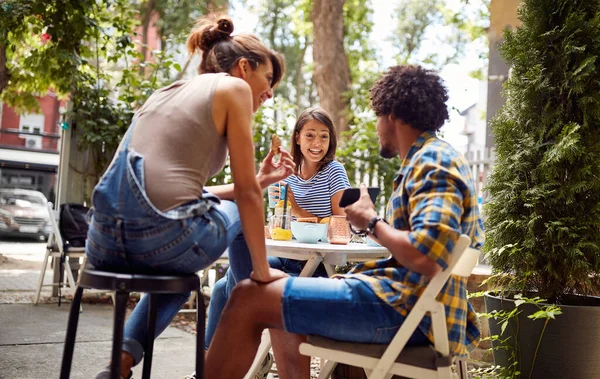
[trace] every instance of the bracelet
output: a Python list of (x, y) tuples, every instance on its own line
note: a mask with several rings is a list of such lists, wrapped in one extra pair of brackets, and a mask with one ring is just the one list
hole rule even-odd
[(354, 229), (350, 223), (349, 222), (350, 231), (355, 235), (361, 236), (365, 236), (367, 233), (367, 231), (365, 230), (358, 230)]
[(370, 221), (367, 228), (367, 232), (377, 238), (376, 234), (375, 233), (375, 227), (378, 222), (381, 221), (387, 224), (389, 224), (386, 219), (383, 218), (378, 216), (374, 216)]

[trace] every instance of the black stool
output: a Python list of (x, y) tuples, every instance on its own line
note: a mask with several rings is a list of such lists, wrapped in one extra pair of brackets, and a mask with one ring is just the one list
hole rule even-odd
[(184, 293), (193, 291), (197, 292), (197, 330), (196, 353), (196, 378), (203, 379), (204, 348), (205, 309), (199, 277), (195, 274), (177, 276), (157, 275), (129, 274), (113, 272), (99, 271), (88, 266), (82, 273), (70, 309), (69, 317), (60, 375), (60, 379), (69, 379), (70, 373), (83, 289), (96, 289), (116, 291), (115, 301), (111, 369), (111, 379), (119, 379), (120, 373), (123, 332), (127, 302), (130, 292), (145, 292), (149, 295), (148, 337), (144, 345), (144, 361), (142, 379), (150, 379), (156, 318), (156, 295), (168, 293)]

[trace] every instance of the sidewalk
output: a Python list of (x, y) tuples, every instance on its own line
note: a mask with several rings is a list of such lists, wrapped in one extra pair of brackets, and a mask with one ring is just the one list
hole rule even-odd
[[(69, 308), (69, 304), (64, 304), (59, 307), (55, 304), (42, 304), (35, 306), (28, 304), (0, 304), (0, 375), (1, 379), (38, 379), (55, 378), (59, 376)], [(71, 373), (73, 379), (93, 378), (98, 371), (109, 362), (112, 337), (112, 305), (84, 304), (84, 311), (80, 316), (78, 331)], [(156, 341), (153, 357), (152, 378), (182, 378), (194, 371), (195, 353), (195, 336), (170, 326)], [(142, 364), (134, 369), (134, 378), (141, 378)]]
[[(8, 254), (9, 259), (0, 263), (0, 379), (35, 379), (58, 378), (60, 370), (70, 302), (64, 300), (59, 308), (56, 298), (50, 298), (51, 287), (45, 287), (42, 292), (42, 299), (39, 305), (34, 306), (33, 301), (43, 255), (15, 260), (13, 254)], [(80, 317), (71, 375), (73, 379), (93, 378), (97, 372), (109, 362), (112, 339), (113, 307), (108, 304), (96, 304), (84, 303)], [(155, 341), (152, 378), (181, 379), (193, 372), (195, 363), (195, 335), (170, 327)], [(134, 369), (134, 378), (141, 378), (142, 364)], [(46, 283), (51, 282), (52, 270), (47, 270)], [(92, 293), (90, 297), (99, 297)]]

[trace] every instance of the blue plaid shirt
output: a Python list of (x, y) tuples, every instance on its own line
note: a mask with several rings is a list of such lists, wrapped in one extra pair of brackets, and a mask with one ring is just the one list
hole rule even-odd
[[(421, 134), (411, 147), (394, 182), (394, 191), (387, 205), (386, 220), (397, 229), (409, 231), (409, 238), (414, 247), (444, 268), (448, 266), (449, 256), (461, 233), (470, 236), (472, 248), (481, 249), (484, 239), (484, 231), (478, 208), (478, 198), (468, 162), (447, 143), (437, 138), (433, 132), (428, 131)], [(391, 257), (385, 260), (366, 262), (355, 267), (349, 274), (368, 283), (382, 300), (394, 307), (400, 313), (406, 317), (430, 281), (425, 277), (404, 267)], [(467, 278), (452, 275), (437, 299), (445, 305), (450, 350), (461, 356), (474, 347), (480, 334), (477, 316), (467, 299), (466, 287)], [(433, 342), (430, 315), (426, 315), (418, 327)]]

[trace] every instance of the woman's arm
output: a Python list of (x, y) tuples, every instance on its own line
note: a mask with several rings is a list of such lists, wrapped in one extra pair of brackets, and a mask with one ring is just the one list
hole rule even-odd
[[(270, 185), (286, 178), (294, 172), (295, 164), (289, 152), (281, 148), (280, 149), (280, 159), (276, 164), (274, 161), (274, 155), (272, 151), (270, 151), (261, 164), (258, 174), (255, 176), (262, 190)], [(224, 185), (206, 186), (204, 189), (222, 199), (229, 200), (234, 200), (234, 184), (226, 184)]]
[(247, 83), (235, 78), (224, 78), (220, 81), (215, 93), (214, 102), (220, 101), (226, 104), (225, 133), (230, 154), (230, 165), (234, 181), (233, 194), (239, 209), (243, 232), (250, 252), (253, 268), (252, 279), (267, 283), (278, 278), (270, 269), (267, 261), (264, 230), (265, 220), (264, 216), (262, 191), (255, 174), (254, 161), (254, 148), (251, 124), (252, 120), (252, 96), (250, 88)]

